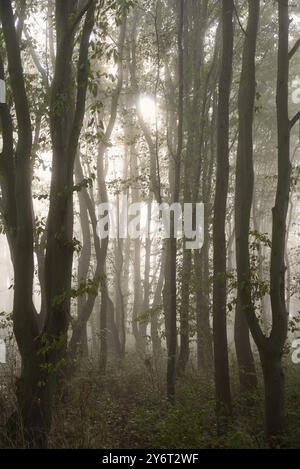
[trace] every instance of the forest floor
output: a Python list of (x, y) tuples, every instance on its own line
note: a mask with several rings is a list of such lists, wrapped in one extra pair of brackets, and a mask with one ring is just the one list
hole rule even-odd
[[(169, 405), (165, 398), (164, 377), (163, 370), (155, 370), (145, 366), (144, 362), (136, 363), (136, 356), (129, 355), (122, 367), (109, 368), (105, 377), (99, 375), (91, 364), (86, 364), (84, 370), (70, 381), (63, 399), (56, 404), (54, 421), (50, 439), (50, 446), (58, 448), (159, 448), (172, 449), (231, 448), (262, 448), (267, 447), (264, 436), (263, 397), (261, 381), (252, 407), (249, 408), (244, 399), (239, 396), (236, 371), (232, 374), (233, 408), (233, 416), (226, 433), (218, 436), (216, 423), (213, 380), (201, 378), (191, 365), (185, 377), (177, 381), (177, 397), (175, 405)], [(282, 441), (282, 447), (300, 448), (300, 366), (293, 366), (289, 364), (286, 368), (286, 432)]]

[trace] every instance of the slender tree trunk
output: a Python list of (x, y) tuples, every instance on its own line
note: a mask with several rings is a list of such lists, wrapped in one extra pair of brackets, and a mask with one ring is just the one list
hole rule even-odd
[[(6, 0), (0, 3), (0, 15), (8, 62), (8, 67), (18, 124), (17, 128), (18, 136), (16, 148), (14, 153), (12, 120), (7, 105), (1, 105), (1, 119), (3, 128), (4, 175), (6, 180), (4, 184), (4, 195), (12, 196), (12, 200), (6, 200), (6, 221), (9, 225), (8, 230), (8, 239), (12, 253), (14, 269), (14, 289), (13, 322), (14, 332), (22, 359), (21, 377), (17, 382), (17, 392), (18, 410), (22, 420), (23, 428), (23, 436), (27, 447), (44, 447), (46, 443), (46, 435), (49, 428), (49, 405), (42, 390), (38, 386), (39, 381), (43, 380), (43, 374), (40, 367), (41, 360), (37, 353), (39, 349), (39, 330), (36, 311), (32, 301), (34, 268), (33, 253), (33, 216), (31, 186), (31, 164), (30, 160), (32, 145), (32, 134), (30, 117), (20, 53), (18, 36), (15, 27), (12, 6), (10, 0)], [(15, 428), (15, 414), (10, 422)], [(9, 185), (14, 189), (14, 193), (9, 192)]]
[(284, 425), (284, 378), (282, 366), (282, 360), (283, 350), (287, 335), (288, 317), (285, 300), (285, 267), (284, 263), (286, 232), (286, 221), (289, 201), (291, 164), (290, 163), (290, 134), (291, 124), (288, 113), (289, 45), (289, 1), (278, 1), (279, 31), (278, 54), (277, 89), (276, 99), (277, 109), (278, 153), (278, 175), (275, 205), (272, 211), (273, 216), (270, 279), (271, 286), (270, 290), (272, 314), (272, 329), (269, 337), (264, 336), (253, 308), (247, 308), (247, 318), (251, 332), (259, 350), (263, 372), (265, 391), (265, 406), (266, 432), (271, 445), (276, 444), (282, 433)]
[(198, 369), (206, 372), (213, 369), (213, 345), (211, 328), (210, 323), (210, 313), (211, 309), (210, 300), (210, 272), (209, 253), (211, 242), (209, 228), (211, 221), (212, 211), (211, 207), (212, 205), (211, 201), (213, 173), (215, 161), (215, 135), (216, 113), (216, 100), (213, 95), (212, 100), (213, 112), (209, 130), (210, 158), (208, 164), (204, 165), (203, 172), (203, 191), (204, 213), (204, 243), (201, 252), (195, 252), (194, 258), (194, 262), (197, 281), (196, 288), (196, 310), (197, 332), (197, 365)]
[(143, 308), (143, 312), (144, 316), (143, 321), (141, 325), (141, 330), (142, 335), (146, 338), (146, 346), (147, 344), (147, 327), (149, 323), (150, 294), (150, 282), (151, 260), (151, 241), (150, 237), (151, 229), (152, 200), (151, 195), (147, 204), (147, 221), (148, 231), (146, 235), (145, 248), (145, 256), (144, 279), (144, 289)]
[(235, 324), (235, 342), (239, 371), (240, 387), (242, 392), (250, 392), (257, 387), (257, 381), (254, 360), (251, 348), (248, 325), (246, 316), (248, 308), (252, 301), (251, 294), (251, 279), (249, 249), (249, 232), (254, 180), (253, 167), (253, 140), (252, 133), (256, 84), (255, 79), (255, 63), (256, 43), (260, 6), (260, 0), (250, 0), (249, 5), (249, 16), (244, 46), (242, 68), (239, 93), (239, 132), (237, 156), (236, 180), (235, 215), (236, 247), (237, 270), (238, 288)]
[[(254, 230), (258, 233), (264, 232), (263, 222), (262, 218), (263, 210), (261, 206), (258, 208), (257, 204), (255, 188), (254, 186), (253, 197), (253, 202), (252, 206), (253, 210), (253, 222)], [(268, 302), (267, 295), (264, 295), (261, 299), (260, 303), (261, 307), (264, 334), (267, 335), (268, 333), (270, 324), (268, 312)], [(259, 245), (258, 250), (259, 276), (259, 280), (261, 283), (264, 279), (264, 271), (263, 267), (265, 252), (264, 254), (265, 248), (263, 245)]]
[(162, 255), (160, 270), (158, 278), (155, 292), (152, 304), (151, 313), (151, 328), (150, 330), (152, 345), (153, 354), (156, 361), (161, 358), (162, 350), (161, 344), (161, 340), (159, 334), (159, 323), (158, 325), (159, 311), (156, 310), (161, 306), (162, 296), (162, 292), (164, 280), (164, 260)]
[(232, 72), (233, 42), (233, 17), (234, 5), (232, 0), (223, 0), (222, 5), (222, 37), (223, 35), (221, 70), (219, 84), (219, 97), (217, 117), (217, 164), (216, 189), (214, 207), (213, 234), (213, 246), (214, 250), (213, 259), (214, 280), (213, 285), (213, 327), (214, 349), (215, 379), (217, 408), (218, 415), (222, 412), (228, 413), (231, 408), (231, 400), (226, 322), (226, 252), (225, 226), (229, 170), (229, 102), (231, 86)]
[[(189, 332), (190, 326), (189, 328), (190, 290), (191, 277), (192, 261), (192, 254), (191, 250), (184, 249), (183, 252), (182, 280), (181, 285), (181, 294), (180, 317), (180, 351), (178, 359), (178, 370), (179, 374), (184, 373), (188, 362), (190, 352), (189, 347)], [(188, 202), (185, 198), (184, 202)]]
[(266, 418), (267, 434), (271, 437), (281, 434), (284, 424), (284, 404), (282, 359), (283, 349), (287, 334), (288, 316), (285, 300), (285, 265), (284, 260), (286, 232), (286, 221), (289, 201), (291, 168), (290, 159), (290, 124), (288, 112), (289, 51), (289, 0), (278, 2), (279, 23), (278, 65), (277, 88), (277, 117), (278, 139), (278, 177), (276, 198), (273, 213), (271, 259), (270, 276), (271, 283), (270, 290), (272, 313), (272, 330), (268, 350), (264, 355), (265, 360), (262, 361), (264, 373), (266, 393), (265, 397), (266, 407)]
[[(177, 289), (176, 283), (177, 275), (177, 268), (176, 264), (177, 258), (177, 246), (175, 230), (175, 220), (174, 211), (170, 212), (170, 239), (167, 239), (165, 244), (166, 248), (165, 259), (165, 282), (164, 293), (166, 309), (165, 308), (167, 341), (168, 356), (167, 371), (167, 398), (172, 404), (175, 399), (176, 360), (177, 344), (177, 299), (176, 301)], [(180, 187), (180, 177), (181, 163), (183, 144), (183, 109), (184, 95), (183, 58), (183, 30), (184, 22), (185, 0), (179, 0), (178, 7), (178, 31), (177, 35), (178, 55), (178, 111), (177, 142), (177, 149), (174, 161), (174, 181), (171, 185), (172, 175), (170, 181), (170, 185), (172, 188), (172, 203), (179, 203)]]
[[(89, 222), (88, 210), (86, 206), (83, 193), (82, 194), (83, 188), (78, 192), (79, 206), (79, 214), (82, 237), (82, 247), (78, 261), (77, 276), (78, 285), (86, 285), (91, 257), (91, 236)], [(83, 327), (83, 328), (80, 346), (82, 356), (87, 358), (88, 354), (87, 322)], [(77, 317), (80, 317), (83, 308), (84, 308), (87, 297), (85, 292), (78, 297), (77, 304)], [(75, 169), (75, 178), (76, 184), (83, 183)]]
[[(132, 329), (135, 340), (137, 353), (143, 358), (145, 354), (145, 349), (146, 339), (143, 334), (141, 324), (142, 320), (143, 302), (142, 293), (141, 270), (141, 241), (140, 237), (133, 240), (134, 248), (134, 295), (132, 317)], [(139, 175), (139, 171), (138, 162), (135, 144), (131, 144), (130, 160), (131, 176), (132, 180), (138, 179)], [(140, 192), (137, 181), (131, 188), (132, 202), (135, 203), (140, 203)]]
[[(98, 199), (99, 203), (108, 203), (108, 196), (105, 182), (104, 165), (104, 156), (114, 128), (116, 120), (119, 100), (123, 84), (123, 65), (122, 60), (126, 33), (127, 21), (126, 14), (123, 12), (119, 35), (118, 46), (118, 54), (120, 59), (118, 63), (117, 84), (111, 99), (110, 116), (105, 133), (104, 139), (99, 142), (98, 149), (97, 179), (98, 185)], [(105, 279), (101, 284), (101, 290), (100, 323), (100, 359), (99, 364), (101, 372), (105, 373), (106, 369), (108, 354), (109, 331), (113, 338), (112, 343), (115, 344), (116, 353), (121, 360), (122, 354), (119, 349), (119, 337), (116, 337), (116, 329), (114, 317), (114, 307), (109, 295), (106, 279), (106, 259), (109, 240), (108, 236), (101, 243), (101, 252), (98, 260), (102, 263), (102, 269), (101, 273)], [(102, 117), (98, 115), (99, 125)]]

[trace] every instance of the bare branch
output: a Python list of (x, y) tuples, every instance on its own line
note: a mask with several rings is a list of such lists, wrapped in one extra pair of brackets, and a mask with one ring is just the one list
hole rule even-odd
[(292, 130), (292, 129), (297, 122), (300, 118), (300, 111), (298, 111), (296, 115), (290, 120), (290, 130)]
[(244, 35), (247, 37), (247, 33), (245, 29), (243, 27), (240, 20), (238, 12), (236, 7), (235, 2), (233, 2), (235, 15), (237, 19), (239, 25)]
[(300, 46), (300, 39), (298, 39), (295, 44), (290, 51), (288, 55), (289, 60), (293, 59), (292, 58), (295, 54)]
[(25, 0), (21, 2), (20, 3), (20, 10), (18, 13), (18, 22), (16, 28), (16, 30), (19, 43), (20, 42), (24, 25), (25, 16), (26, 8), (26, 0)]
[(36, 51), (33, 46), (28, 31), (26, 27), (24, 27), (24, 33), (27, 40), (29, 44), (29, 51), (35, 66), (40, 74), (42, 78), (43, 83), (47, 88), (49, 87), (49, 83), (47, 74), (41, 63), (40, 59), (37, 54)]
[(87, 1), (85, 4), (78, 13), (73, 22), (71, 29), (71, 31), (75, 31), (74, 30), (85, 14), (88, 10), (94, 0), (87, 0)]
[(75, 156), (85, 111), (86, 94), (88, 82), (89, 64), (88, 56), (90, 36), (94, 26), (96, 2), (95, 0), (88, 1), (88, 7), (87, 14), (83, 28), (79, 51), (79, 56), (77, 68), (77, 94), (74, 118), (69, 144), (71, 155)]

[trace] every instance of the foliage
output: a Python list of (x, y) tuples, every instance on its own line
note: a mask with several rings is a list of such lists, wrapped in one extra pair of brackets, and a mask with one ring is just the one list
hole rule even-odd
[[(162, 369), (153, 367), (152, 371), (148, 372), (143, 363), (137, 364), (132, 354), (121, 369), (110, 366), (106, 377), (99, 376), (92, 362), (86, 362), (67, 386), (60, 401), (56, 404), (54, 423), (50, 438), (50, 447), (67, 448), (163, 448), (174, 449), (233, 448), (238, 449), (251, 448), (267, 448), (264, 433), (262, 389), (261, 384), (254, 399), (253, 406), (249, 407), (244, 398), (238, 396), (238, 388), (234, 389), (234, 407), (233, 418), (225, 434), (218, 434), (215, 413), (214, 393), (212, 380), (199, 377), (191, 367), (184, 380), (178, 383), (178, 397), (175, 405), (171, 406), (166, 402), (162, 387)], [(299, 420), (300, 416), (299, 369), (289, 363), (287, 367), (287, 427), (282, 446), (296, 448), (300, 443)], [(237, 383), (237, 376), (233, 376), (233, 380)]]

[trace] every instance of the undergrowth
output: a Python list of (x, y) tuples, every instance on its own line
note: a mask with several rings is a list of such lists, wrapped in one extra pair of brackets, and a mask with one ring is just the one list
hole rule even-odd
[[(92, 363), (86, 363), (84, 368), (68, 383), (62, 398), (56, 402), (53, 425), (50, 437), (50, 446), (62, 448), (165, 448), (169, 449), (234, 448), (263, 448), (267, 447), (264, 435), (263, 396), (261, 377), (259, 388), (249, 404), (249, 399), (240, 396), (238, 391), (237, 376), (233, 375), (233, 413), (225, 431), (218, 433), (215, 412), (214, 390), (212, 377), (204, 379), (193, 369), (189, 369), (186, 375), (177, 381), (177, 396), (175, 405), (170, 405), (165, 398), (165, 387), (163, 370), (154, 370), (145, 366), (143, 362), (136, 364), (134, 357), (129, 356), (121, 368), (109, 367), (105, 376), (100, 376)], [(298, 424), (300, 417), (300, 376), (298, 367), (290, 365), (286, 371), (286, 430), (282, 440), (283, 447), (300, 448), (300, 432)]]

